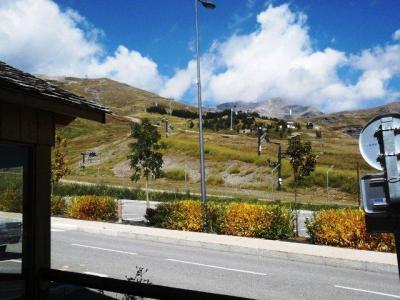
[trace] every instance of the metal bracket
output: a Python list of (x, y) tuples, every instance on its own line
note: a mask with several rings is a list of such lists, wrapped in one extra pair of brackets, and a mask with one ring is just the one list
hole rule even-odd
[(383, 144), (383, 148), (384, 152), (381, 156), (384, 160), (384, 166), (385, 166), (388, 189), (390, 202), (392, 204), (400, 204), (400, 186), (399, 181), (398, 156), (398, 151), (400, 149), (396, 149), (395, 138), (396, 132), (399, 129), (393, 127), (393, 118), (391, 117), (381, 118), (381, 125), (380, 130), (377, 131), (378, 136), (378, 140)]
[(377, 130), (376, 129), (376, 134), (379, 134), (380, 132), (387, 131), (393, 131), (395, 135), (396, 134), (399, 134), (400, 132), (400, 128), (398, 127), (389, 127), (384, 129), (382, 128), (381, 128)]

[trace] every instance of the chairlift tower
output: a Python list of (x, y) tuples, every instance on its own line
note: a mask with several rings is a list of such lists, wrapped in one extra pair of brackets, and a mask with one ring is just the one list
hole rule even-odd
[(277, 160), (276, 166), (280, 166), (278, 168), (278, 181), (277, 190), (281, 190), (282, 180), (282, 173), (281, 175), (282, 167), (282, 158), (283, 156), (281, 143), (270, 141), (268, 130), (264, 132), (263, 128), (260, 125), (258, 128), (258, 145), (257, 152), (258, 150), (258, 155), (261, 155), (262, 147), (262, 142), (264, 139), (266, 143), (274, 144), (278, 146), (277, 159)]
[(171, 116), (172, 115), (173, 107), (173, 103), (174, 99), (173, 98), (169, 98), (169, 115)]

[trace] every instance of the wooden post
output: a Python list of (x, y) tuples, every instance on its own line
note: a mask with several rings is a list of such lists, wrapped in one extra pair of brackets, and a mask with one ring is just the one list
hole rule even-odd
[(27, 191), (28, 195), (29, 206), (27, 210), (30, 228), (28, 235), (27, 247), (24, 251), (28, 251), (27, 256), (26, 268), (27, 278), (27, 287), (26, 291), (28, 299), (44, 299), (48, 296), (49, 282), (41, 279), (39, 275), (41, 269), (49, 269), (50, 265), (51, 249), (50, 250), (51, 240), (50, 210), (51, 188), (51, 146), (45, 145), (37, 145), (32, 150), (29, 179), (31, 189)]

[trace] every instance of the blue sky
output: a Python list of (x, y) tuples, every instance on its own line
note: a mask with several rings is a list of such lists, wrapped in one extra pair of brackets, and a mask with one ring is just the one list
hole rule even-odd
[[(211, 105), (229, 101), (260, 101), (273, 97), (285, 97), (289, 102), (312, 105), (324, 111), (333, 111), (366, 107), (400, 99), (400, 0), (344, 1), (305, 0), (281, 1), (249, 0), (215, 0), (218, 9), (210, 11), (200, 7), (200, 25), (203, 87), (205, 102)], [(194, 25), (194, 1), (187, 0), (1, 0), (0, 5), (0, 59), (30, 72), (54, 76), (69, 75), (83, 77), (107, 77), (189, 103), (195, 102)]]
[[(200, 9), (202, 47), (203, 51), (207, 50), (214, 40), (224, 40), (236, 32), (243, 33), (250, 33), (256, 28), (255, 19), (256, 15), (266, 7), (267, 3), (277, 5), (289, 3), (294, 10), (301, 11), (308, 15), (307, 23), (315, 47), (322, 49), (333, 45), (337, 49), (348, 52), (356, 53), (363, 49), (385, 44), (390, 40), (393, 33), (400, 28), (400, 1), (396, 0), (374, 1), (349, 1), (339, 0), (329, 1), (323, 0), (279, 1), (213, 0), (218, 5), (217, 9), (212, 11)], [(132, 1), (122, 0), (111, 1), (105, 0), (56, 0), (62, 9), (72, 8), (76, 10), (96, 27), (102, 29), (105, 35), (101, 40), (110, 54), (122, 43), (131, 49), (135, 49), (159, 63), (160, 72), (171, 76), (176, 68), (183, 68), (192, 57), (194, 53), (190, 51), (190, 43), (194, 41), (194, 12), (192, 0), (136, 0)]]

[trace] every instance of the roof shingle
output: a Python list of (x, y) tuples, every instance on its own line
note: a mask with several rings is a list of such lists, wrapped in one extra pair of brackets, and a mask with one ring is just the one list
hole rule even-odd
[(76, 106), (84, 107), (88, 109), (106, 113), (110, 113), (109, 109), (102, 105), (93, 101), (88, 100), (59, 88), (44, 80), (10, 66), (5, 63), (0, 61), (0, 87), (8, 87), (23, 90), (33, 94), (39, 95), (69, 104)]

